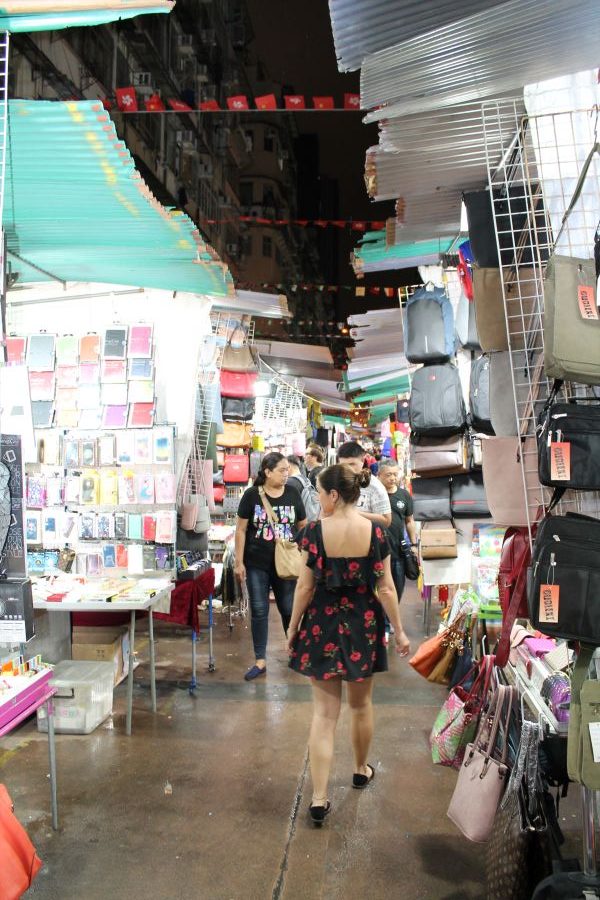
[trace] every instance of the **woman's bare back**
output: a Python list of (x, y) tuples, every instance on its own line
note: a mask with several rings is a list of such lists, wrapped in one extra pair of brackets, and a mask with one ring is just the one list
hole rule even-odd
[(325, 551), (328, 558), (336, 558), (367, 557), (370, 551), (372, 534), (372, 522), (357, 513), (347, 516), (332, 516), (321, 520), (321, 526)]

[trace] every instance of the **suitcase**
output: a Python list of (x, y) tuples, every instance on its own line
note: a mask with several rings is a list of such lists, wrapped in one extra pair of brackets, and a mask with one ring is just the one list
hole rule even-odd
[(444, 437), (464, 431), (466, 426), (466, 412), (458, 369), (450, 363), (424, 366), (413, 374), (409, 409), (411, 430), (419, 437)]

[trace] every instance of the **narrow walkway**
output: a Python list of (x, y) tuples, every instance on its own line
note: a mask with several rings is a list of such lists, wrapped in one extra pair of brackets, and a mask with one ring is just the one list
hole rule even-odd
[[(331, 793), (333, 811), (325, 827), (316, 831), (307, 819), (311, 789), (305, 750), (311, 711), (309, 681), (289, 671), (277, 613), (272, 609), (269, 672), (259, 683), (247, 684), (240, 679), (251, 658), (249, 629), (242, 622), (231, 635), (221, 618), (217, 618), (217, 672), (203, 675), (195, 698), (188, 696), (189, 633), (158, 628), (159, 689), (157, 717), (149, 713), (144, 667), (137, 671), (133, 737), (124, 736), (125, 687), (116, 692), (114, 719), (89, 736), (58, 736), (60, 833), (54, 834), (50, 826), (46, 739), (30, 724), (0, 744), (0, 780), (8, 786), (21, 820), (25, 822), (46, 866), (28, 896), (50, 900), (197, 900), (381, 900), (393, 896), (409, 900), (478, 900), (484, 896), (483, 850), (461, 838), (445, 815), (456, 774), (431, 764), (426, 738), (446, 692), (417, 676), (406, 662), (390, 654), (390, 672), (378, 677), (376, 689), (376, 738), (370, 759), (377, 769), (374, 783), (362, 793), (349, 788), (352, 770), (347, 709), (340, 722)], [(416, 647), (422, 638), (421, 605), (411, 585), (403, 602), (404, 624)], [(200, 644), (200, 663), (206, 659), (206, 644)]]

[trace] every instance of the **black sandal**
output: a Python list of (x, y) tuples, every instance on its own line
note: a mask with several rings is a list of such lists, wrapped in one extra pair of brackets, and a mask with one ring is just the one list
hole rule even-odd
[(329, 813), (331, 809), (331, 803), (327, 800), (325, 806), (317, 805), (311, 805), (309, 808), (310, 817), (313, 823), (317, 827), (321, 827), (326, 817)]
[(374, 767), (367, 763), (367, 768), (370, 769), (371, 774), (367, 775), (356, 773), (353, 776), (353, 782), (352, 786), (356, 789), (363, 789), (372, 781), (375, 776), (375, 771)]

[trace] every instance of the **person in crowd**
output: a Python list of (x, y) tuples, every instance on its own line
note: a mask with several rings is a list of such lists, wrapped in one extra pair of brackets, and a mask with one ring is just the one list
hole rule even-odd
[(305, 465), (307, 470), (308, 478), (316, 489), (318, 475), (324, 467), (325, 457), (325, 450), (319, 445), (315, 444), (311, 444), (307, 449), (305, 456)]
[(387, 527), (391, 524), (391, 507), (387, 492), (376, 476), (372, 475), (369, 469), (363, 468), (366, 455), (364, 448), (357, 442), (350, 441), (342, 444), (338, 451), (338, 461), (352, 469), (355, 474), (361, 475), (361, 488), (358, 508), (361, 515), (380, 525)]
[(373, 673), (387, 670), (387, 652), (384, 643), (384, 609), (394, 626), (396, 651), (405, 658), (411, 646), (400, 621), (398, 599), (391, 574), (388, 542), (382, 527), (366, 519), (357, 508), (361, 490), (361, 476), (346, 465), (339, 464), (324, 469), (317, 480), (323, 519), (307, 525), (300, 543), (304, 563), (297, 583), (288, 634), (291, 669), (312, 678), (313, 714), (309, 740), (309, 751), (313, 790), (309, 814), (316, 826), (321, 825), (331, 808), (328, 796), (328, 781), (334, 749), (334, 737), (341, 706), (342, 681), (347, 681), (347, 697), (351, 712), (351, 734), (354, 757), (353, 788), (365, 788), (373, 779), (376, 769), (367, 761), (373, 733)]
[(402, 545), (405, 540), (405, 532), (409, 539), (411, 551), (416, 554), (416, 546), (417, 542), (416, 529), (413, 513), (413, 503), (412, 496), (401, 484), (402, 480), (397, 461), (390, 458), (384, 458), (380, 460), (379, 478), (388, 493), (391, 506), (392, 520), (390, 526), (386, 529), (391, 555), (391, 570), (399, 601), (401, 600), (405, 584), (405, 578), (404, 555), (402, 549)]
[[(255, 657), (255, 663), (245, 674), (245, 680), (249, 681), (266, 674), (266, 652), (268, 636), (269, 594), (272, 589), (286, 634), (290, 619), (296, 581), (280, 579), (275, 569), (275, 538), (293, 541), (298, 533), (306, 524), (306, 511), (300, 495), (296, 489), (287, 485), (289, 464), (285, 456), (277, 451), (265, 454), (253, 486), (244, 491), (238, 510), (235, 538), (235, 575), (241, 582), (245, 581), (248, 589), (251, 617), (251, 626)], [(261, 488), (271, 506), (276, 521), (274, 534), (261, 498)]]
[(313, 521), (319, 518), (320, 514), (320, 507), (317, 489), (312, 484), (307, 476), (303, 474), (300, 459), (294, 455), (289, 455), (287, 458), (290, 468), (290, 472), (287, 484), (298, 491), (302, 499), (305, 508), (306, 516), (308, 521)]

